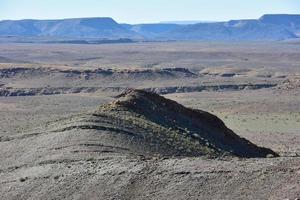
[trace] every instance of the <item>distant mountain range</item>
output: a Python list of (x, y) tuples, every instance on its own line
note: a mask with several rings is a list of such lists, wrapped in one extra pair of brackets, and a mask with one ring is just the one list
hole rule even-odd
[(119, 24), (111, 18), (85, 18), (53, 20), (8, 20), (0, 21), (0, 36), (32, 37), (90, 38), (115, 39), (126, 38), (136, 40), (193, 40), (216, 41), (255, 41), (264, 40), (268, 41), (292, 39), (300, 37), (300, 15), (293, 15), (277, 14), (275, 15), (265, 15), (258, 19), (248, 20), (233, 20), (225, 22), (204, 22), (193, 24), (167, 23), (147, 24)]
[(217, 21), (211, 21), (195, 20), (191, 20), (187, 21), (163, 21), (159, 23), (164, 24), (175, 24), (184, 25), (188, 25), (200, 23), (214, 23)]

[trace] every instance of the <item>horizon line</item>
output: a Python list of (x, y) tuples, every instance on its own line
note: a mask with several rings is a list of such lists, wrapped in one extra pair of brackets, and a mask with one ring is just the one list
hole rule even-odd
[(136, 23), (122, 22), (113, 18), (113, 17), (104, 16), (98, 17), (100, 16), (96, 16), (76, 17), (72, 17), (52, 18), (30, 18), (10, 19), (0, 19), (0, 22), (5, 21), (17, 21), (30, 20), (41, 21), (50, 20), (48, 21), (54, 20), (52, 21), (58, 20), (62, 20), (81, 19), (105, 19), (105, 18), (114, 20), (116, 22), (122, 24), (153, 24), (172, 23), (189, 22), (204, 23), (208, 23), (227, 22), (233, 20), (258, 20), (262, 17), (266, 15), (300, 15), (300, 13), (292, 13), (294, 14), (288, 13), (278, 13), (274, 14), (264, 14), (257, 18), (238, 18), (226, 20), (215, 20), (189, 19), (191, 20), (187, 19), (188, 20), (182, 19), (166, 20), (155, 22), (140, 22)]

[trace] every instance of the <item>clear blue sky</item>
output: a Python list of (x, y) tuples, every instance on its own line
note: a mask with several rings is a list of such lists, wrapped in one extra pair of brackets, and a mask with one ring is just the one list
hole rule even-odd
[(300, 14), (300, 0), (0, 0), (0, 20), (7, 19), (52, 19), (82, 17), (113, 17), (117, 22), (138, 23), (144, 23), (166, 21), (194, 20), (219, 21), (233, 19), (238, 19), (257, 18), (264, 14), (281, 13), (287, 13)]

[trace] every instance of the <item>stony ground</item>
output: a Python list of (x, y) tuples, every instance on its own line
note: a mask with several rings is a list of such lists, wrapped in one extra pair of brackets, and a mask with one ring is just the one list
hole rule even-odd
[(117, 78), (102, 79), (92, 77), (89, 81), (82, 77), (47, 76), (44, 81), (40, 79), (31, 80), (25, 77), (0, 78), (0, 88), (33, 88), (46, 87), (51, 88), (65, 86), (105, 87), (110, 86), (134, 86), (142, 88), (157, 88), (175, 86), (191, 86), (256, 83), (275, 83), (275, 87), (254, 90), (250, 89), (206, 91), (181, 91), (166, 93), (166, 97), (174, 100), (188, 107), (206, 110), (220, 117), (228, 127), (241, 136), (255, 143), (272, 149), (280, 154), (280, 158), (246, 159), (233, 158), (213, 159), (198, 157), (179, 157), (169, 158), (158, 156), (141, 156), (111, 152), (105, 147), (97, 145), (106, 133), (93, 130), (71, 130), (63, 133), (53, 132), (46, 134), (39, 134), (43, 127), (73, 116), (95, 110), (97, 106), (111, 102), (120, 91), (104, 90), (66, 94), (0, 97), (0, 199), (218, 199), (293, 199), (300, 198), (300, 153), (299, 90), (297, 78), (299, 71), (299, 46), (295, 44), (238, 44), (234, 45), (218, 44), (172, 44), (96, 45), (90, 46), (82, 45), (1, 45), (2, 68), (27, 67), (64, 67), (119, 68), (149, 68), (182, 67), (187, 68), (200, 77), (193, 78), (189, 77), (166, 78), (151, 73), (141, 77), (124, 77), (118, 82)]

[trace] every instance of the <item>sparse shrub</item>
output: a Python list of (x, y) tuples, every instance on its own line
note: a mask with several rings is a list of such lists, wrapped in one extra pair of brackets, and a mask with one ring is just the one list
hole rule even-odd
[(24, 181), (28, 180), (28, 177), (23, 177), (19, 178), (20, 183), (21, 182), (26, 182)]

